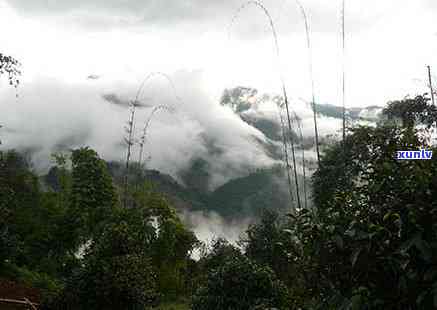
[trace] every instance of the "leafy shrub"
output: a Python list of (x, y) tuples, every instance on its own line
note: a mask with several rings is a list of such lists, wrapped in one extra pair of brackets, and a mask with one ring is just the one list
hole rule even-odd
[(277, 279), (274, 273), (270, 268), (260, 266), (243, 256), (227, 260), (222, 264), (216, 268), (209, 271), (207, 275), (206, 283), (198, 289), (193, 298), (192, 310), (220, 310), (224, 309), (243, 310), (255, 309), (257, 307), (275, 307), (281, 309), (286, 309), (287, 299), (287, 290), (283, 283)]

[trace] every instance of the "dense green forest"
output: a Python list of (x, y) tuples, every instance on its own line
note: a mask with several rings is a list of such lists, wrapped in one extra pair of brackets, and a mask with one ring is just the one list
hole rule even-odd
[[(121, 179), (110, 173), (112, 167), (90, 148), (81, 148), (53, 156), (54, 166), (48, 176), (42, 179), (34, 173), (25, 157), (13, 150), (0, 152), (0, 278), (38, 289), (41, 294), (41, 309), (191, 309), (195, 310), (252, 309), (431, 309), (437, 307), (437, 168), (436, 159), (420, 161), (397, 161), (395, 151), (425, 149), (436, 151), (429, 138), (436, 124), (437, 110), (425, 95), (389, 103), (383, 112), (383, 118), (374, 126), (357, 126), (350, 129), (345, 141), (333, 143), (324, 152), (320, 166), (312, 177), (314, 207), (284, 214), (276, 212), (275, 202), (263, 201), (264, 211), (259, 220), (249, 227), (236, 246), (221, 238), (208, 245), (202, 244), (182, 222), (173, 206), (148, 182), (145, 173), (131, 179), (126, 193)], [(239, 180), (230, 187), (219, 189), (213, 208), (232, 209), (232, 195), (242, 196), (234, 188), (245, 187), (244, 180)], [(200, 259), (194, 260), (192, 254), (194, 250), (200, 251)], [(254, 180), (264, 183), (261, 171)]]
[[(142, 182), (147, 181), (152, 186), (154, 191), (161, 193), (171, 204), (177, 210), (208, 212), (213, 211), (227, 220), (240, 219), (251, 217), (259, 217), (265, 208), (273, 208), (279, 212), (283, 212), (289, 208), (289, 199), (284, 182), (285, 174), (282, 165), (256, 170), (243, 177), (232, 179), (210, 192), (206, 187), (209, 181), (210, 175), (198, 163), (202, 160), (195, 160), (192, 166), (183, 174), (184, 186), (171, 176), (155, 170), (144, 170), (141, 176)], [(121, 184), (123, 180), (124, 170), (123, 164), (118, 162), (108, 162), (109, 173)], [(54, 176), (57, 168), (52, 168), (44, 179), (54, 187), (56, 183)], [(139, 182), (138, 176), (139, 168), (134, 166), (132, 170), (136, 172), (132, 177), (132, 181)]]

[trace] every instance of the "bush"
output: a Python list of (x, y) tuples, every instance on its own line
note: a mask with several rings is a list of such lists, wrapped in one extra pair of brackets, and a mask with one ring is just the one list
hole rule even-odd
[(150, 232), (147, 222), (140, 228), (123, 221), (119, 222), (108, 224), (99, 237), (91, 246), (83, 260), (83, 265), (79, 268), (69, 277), (66, 287), (56, 302), (50, 305), (50, 309), (115, 309), (142, 309), (155, 303), (158, 297), (157, 290), (156, 275), (150, 258), (146, 253), (147, 241), (141, 239), (140, 231), (144, 237)]
[(193, 298), (192, 305), (192, 310), (215, 310), (232, 309), (236, 310), (263, 309), (270, 307), (275, 307), (281, 309), (286, 309), (288, 295), (287, 290), (281, 281), (277, 279), (273, 271), (268, 267), (262, 267), (243, 256), (227, 260), (217, 268), (209, 271), (207, 277), (205, 284), (199, 288)]

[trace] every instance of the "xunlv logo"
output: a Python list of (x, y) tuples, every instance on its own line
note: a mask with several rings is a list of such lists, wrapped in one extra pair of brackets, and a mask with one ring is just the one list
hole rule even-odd
[(397, 153), (397, 157), (395, 157), (399, 160), (428, 160), (432, 158), (432, 151), (427, 151), (423, 149), (422, 149), (418, 151), (398, 151)]

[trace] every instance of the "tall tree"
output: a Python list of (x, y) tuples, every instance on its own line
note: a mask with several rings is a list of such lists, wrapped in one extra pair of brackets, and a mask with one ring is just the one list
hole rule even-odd
[[(383, 122), (375, 127), (359, 127), (352, 129), (344, 144), (339, 143), (326, 152), (318, 171), (314, 176), (314, 189), (315, 201), (318, 208), (318, 217), (305, 213), (294, 217), (289, 229), (295, 239), (295, 246), (289, 248), (290, 253), (305, 274), (307, 288), (324, 308), (355, 307), (359, 309), (428, 309), (437, 307), (437, 278), (434, 263), (437, 253), (435, 198), (437, 194), (436, 160), (400, 161), (395, 158), (398, 150), (416, 150), (424, 148), (435, 152), (428, 138), (429, 130), (418, 124), (430, 125), (433, 121), (428, 112), (434, 113), (427, 99), (418, 96), (414, 101), (409, 99), (390, 103), (384, 113), (391, 119), (398, 116), (403, 123)], [(347, 177), (342, 178), (344, 172), (338, 172), (344, 165), (341, 151), (345, 144), (348, 158), (346, 169)]]
[(117, 195), (105, 162), (101, 159), (95, 151), (88, 148), (82, 148), (73, 151), (71, 156), (72, 164), (72, 179), (71, 200), (72, 222), (78, 229), (83, 228), (87, 234), (91, 235), (99, 229), (101, 225), (111, 214), (118, 201)]

